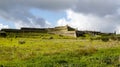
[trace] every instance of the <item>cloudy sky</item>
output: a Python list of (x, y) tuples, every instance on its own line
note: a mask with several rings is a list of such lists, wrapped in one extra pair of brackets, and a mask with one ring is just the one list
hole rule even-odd
[(64, 25), (70, 25), (70, 26), (80, 30), (88, 30), (97, 31), (108, 32), (112, 32), (117, 31), (117, 33), (120, 33), (120, 0), (0, 0), (0, 29), (3, 28), (13, 28), (30, 27), (36, 27), (41, 28), (48, 27), (52, 27)]

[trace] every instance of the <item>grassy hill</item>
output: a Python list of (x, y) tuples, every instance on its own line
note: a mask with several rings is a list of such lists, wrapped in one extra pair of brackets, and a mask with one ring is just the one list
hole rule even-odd
[[(16, 37), (16, 35), (15, 35), (4, 38), (0, 38), (0, 67), (119, 67), (120, 65), (120, 42), (117, 40), (112, 40), (105, 42), (101, 40), (90, 40), (89, 38), (85, 38), (85, 39), (69, 37), (60, 35), (48, 34), (35, 34), (35, 32), (31, 38), (28, 34), (18, 34), (21, 35)], [(23, 35), (25, 36), (22, 37), (22, 35)]]

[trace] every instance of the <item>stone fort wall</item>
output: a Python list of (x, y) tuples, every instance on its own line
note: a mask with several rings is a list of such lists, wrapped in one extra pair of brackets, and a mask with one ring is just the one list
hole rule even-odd
[(61, 26), (53, 28), (28, 28), (14, 29), (3, 29), (0, 31), (5, 31), (7, 33), (50, 33), (62, 35), (69, 36), (76, 37), (76, 33), (75, 29), (72, 28), (66, 25), (67, 26)]
[[(61, 35), (69, 36), (76, 37), (83, 36), (85, 34), (97, 35), (101, 34), (105, 34), (107, 33), (103, 33), (95, 31), (79, 31), (67, 25), (65, 26), (60, 26), (53, 28), (28, 28), (14, 29), (4, 29), (0, 30), (3, 31), (7, 33), (23, 33), (21, 34), (26, 33), (39, 33), (37, 34), (42, 33), (49, 33)], [(31, 34), (31, 36), (32, 36), (32, 35)]]

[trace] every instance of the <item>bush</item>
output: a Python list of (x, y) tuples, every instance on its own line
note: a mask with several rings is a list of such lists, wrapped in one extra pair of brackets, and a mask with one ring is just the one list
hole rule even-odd
[(49, 37), (49, 39), (53, 39), (53, 37)]
[(3, 37), (7, 37), (7, 34), (5, 33), (0, 33), (0, 36)]
[(117, 40), (120, 41), (120, 37), (117, 37)]
[(63, 35), (58, 35), (61, 37), (63, 37)]
[(110, 39), (115, 41), (116, 39), (117, 41), (117, 37), (113, 36), (112, 35)]
[(108, 57), (105, 58), (101, 61), (105, 63), (108, 64), (112, 64), (112, 59)]
[(95, 53), (99, 50), (94, 47), (90, 46), (87, 47), (81, 48), (76, 50), (74, 54), (72, 54), (78, 56), (83, 55), (85, 56), (90, 55)]
[(26, 42), (23, 40), (21, 40), (17, 43), (21, 44), (25, 44)]
[(0, 67), (5, 67), (2, 65), (0, 65)]
[(101, 40), (105, 42), (108, 42), (109, 41), (109, 37), (102, 37)]
[(90, 40), (100, 40), (102, 38), (100, 37), (91, 37)]

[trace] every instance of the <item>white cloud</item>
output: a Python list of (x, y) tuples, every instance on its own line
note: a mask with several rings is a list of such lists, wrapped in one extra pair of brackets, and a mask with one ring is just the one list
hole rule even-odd
[(67, 22), (65, 18), (61, 18), (63, 19), (59, 19), (57, 22), (57, 26), (63, 26), (68, 24), (68, 20)]
[(9, 28), (9, 26), (7, 25), (0, 24), (0, 29), (5, 28)]
[[(22, 21), (17, 21), (17, 23), (15, 23), (16, 28), (19, 29), (22, 27), (27, 27), (34, 28), (32, 27), (37, 28), (42, 28), (40, 27), (44, 28), (47, 28), (52, 26), (50, 22), (46, 21), (44, 22), (46, 23), (41, 24), (36, 24), (38, 23), (34, 24), (36, 23), (31, 20), (30, 21), (30, 22), (31, 23), (25, 23)], [(42, 25), (42, 26), (41, 27), (41, 25)]]
[(117, 26), (120, 26), (119, 22), (116, 22), (116, 20), (113, 20), (117, 18), (114, 18), (114, 15), (113, 17), (111, 16), (100, 17), (96, 15), (90, 14), (77, 13), (72, 10), (68, 10), (66, 11), (67, 15), (67, 19), (63, 18), (59, 20), (57, 21), (59, 22), (57, 22), (59, 26), (62, 25), (66, 25), (67, 24), (71, 26), (80, 30), (88, 30), (97, 31), (108, 32), (112, 32), (116, 31), (119, 32)]
[(8, 11), (0, 11), (0, 17), (8, 21), (10, 21), (14, 23), (16, 27), (16, 28), (25, 27), (37, 27), (41, 28), (42, 27), (46, 27), (50, 26), (47, 21), (43, 18), (41, 17), (37, 17), (30, 13), (29, 11), (30, 10), (26, 8), (26, 9), (21, 7), (20, 9), (15, 8), (17, 9), (13, 8), (15, 9), (8, 9)]
[[(73, 27), (77, 28), (81, 30), (95, 30), (109, 32), (114, 32), (112, 31), (117, 30), (119, 33), (120, 23), (120, 18), (119, 20), (120, 14), (120, 0), (9, 0), (0, 0), (0, 17), (1, 17), (9, 21), (11, 21), (15, 23), (16, 25), (16, 27), (20, 27), (24, 26), (29, 27), (45, 27), (50, 26), (50, 22), (49, 24), (48, 21), (41, 17), (37, 18), (32, 14), (29, 11), (34, 8), (43, 10), (42, 9), (55, 12), (59, 11), (63, 11), (67, 10), (67, 16), (67, 20), (66, 18), (62, 18), (59, 20), (58, 21), (58, 25), (64, 25), (68, 24), (72, 26)], [(67, 9), (72, 9), (70, 10)]]

